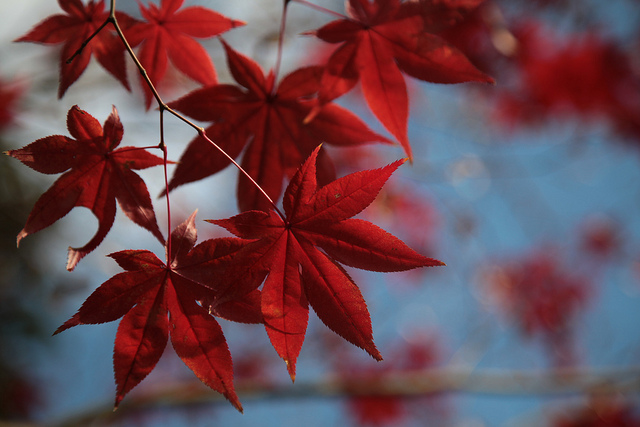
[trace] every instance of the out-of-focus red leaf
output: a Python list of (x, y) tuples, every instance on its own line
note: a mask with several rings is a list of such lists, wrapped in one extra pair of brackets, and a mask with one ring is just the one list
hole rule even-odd
[(0, 80), (0, 131), (12, 122), (16, 112), (16, 105), (23, 91), (23, 86), (16, 82), (9, 82), (4, 80)]
[[(151, 2), (147, 7), (139, 3), (140, 9), (145, 21), (132, 26), (125, 34), (132, 46), (140, 45), (138, 55), (140, 61), (154, 85), (160, 85), (165, 76), (169, 60), (183, 73), (192, 79), (204, 85), (211, 85), (218, 82), (214, 66), (206, 50), (193, 39), (213, 37), (245, 23), (241, 21), (231, 19), (202, 6), (192, 6), (181, 9), (184, 0), (161, 0), (160, 8)], [(151, 105), (152, 93), (142, 79), (147, 109)]]
[[(184, 113), (197, 120), (215, 122), (206, 129), (207, 136), (234, 158), (246, 147), (241, 165), (275, 201), (281, 195), (284, 177), (290, 178), (298, 167), (317, 145), (323, 142), (340, 146), (352, 146), (376, 141), (391, 142), (370, 130), (357, 116), (345, 109), (332, 103), (327, 104), (311, 122), (305, 122), (305, 118), (318, 101), (313, 97), (320, 88), (321, 67), (308, 67), (299, 69), (284, 77), (276, 88), (272, 72), (265, 76), (256, 62), (232, 49), (228, 44), (224, 43), (230, 69), (234, 79), (240, 84), (235, 86), (220, 84), (199, 89), (170, 104), (172, 108)], [(191, 142), (182, 156), (169, 184), (170, 190), (180, 185), (201, 179), (219, 171), (228, 165), (229, 161), (202, 137), (198, 136)], [(241, 175), (238, 186), (238, 201), (241, 210), (260, 209), (267, 210), (270, 206), (262, 195), (250, 181)], [(319, 177), (322, 185), (336, 178), (333, 165), (325, 150), (319, 152)]]
[[(60, 59), (60, 82), (58, 97), (62, 97), (70, 86), (81, 76), (93, 55), (106, 70), (122, 83), (125, 88), (130, 89), (126, 74), (125, 59), (125, 49), (123, 44), (114, 33), (110, 27), (103, 28), (83, 49), (70, 63), (66, 63), (90, 36), (105, 22), (109, 15), (105, 8), (104, 0), (91, 0), (85, 5), (79, 0), (58, 0), (59, 5), (67, 13), (53, 15), (38, 24), (26, 34), (15, 40), (21, 42), (30, 42), (48, 44), (63, 44)], [(124, 13), (119, 13), (118, 18), (124, 28), (135, 21)]]
[(251, 265), (251, 270), (268, 272), (262, 293), (262, 313), (267, 331), (273, 346), (286, 363), (290, 376), (294, 379), (296, 361), (306, 333), (309, 305), (329, 328), (353, 344), (364, 349), (377, 360), (381, 357), (373, 342), (371, 323), (367, 307), (359, 289), (340, 263), (359, 268), (377, 271), (401, 271), (419, 267), (443, 265), (440, 261), (425, 257), (415, 252), (398, 239), (369, 222), (351, 218), (371, 203), (389, 177), (404, 161), (399, 161), (380, 169), (354, 173), (317, 188), (316, 163), (320, 150), (318, 146), (295, 174), (285, 192), (283, 203), (286, 218), (281, 217), (274, 211), (247, 211), (229, 219), (209, 221), (244, 239), (254, 239), (240, 255), (253, 257), (249, 263), (244, 263), (241, 256), (237, 261), (240, 265)]
[(614, 43), (606, 40), (596, 32), (585, 34), (573, 34), (563, 38), (537, 23), (528, 22), (519, 26), (514, 32), (517, 37), (518, 47), (514, 65), (519, 77), (517, 83), (498, 95), (498, 115), (504, 122), (514, 124), (535, 124), (550, 118), (582, 117), (590, 120), (602, 118), (607, 119), (618, 132), (636, 139), (640, 137), (640, 78), (632, 63), (631, 56)]
[(594, 215), (586, 220), (582, 226), (581, 243), (582, 249), (589, 253), (601, 258), (608, 258), (621, 248), (622, 242), (622, 234), (618, 223), (613, 219), (607, 216), (601, 215)]
[(640, 416), (636, 407), (630, 401), (606, 395), (602, 397), (592, 397), (587, 404), (576, 407), (569, 407), (561, 411), (551, 417), (551, 427), (640, 427)]
[(565, 272), (553, 251), (536, 252), (524, 259), (488, 269), (484, 278), (489, 294), (512, 321), (516, 322), (523, 334), (528, 337), (537, 336), (544, 338), (554, 351), (555, 364), (564, 364), (574, 362), (571, 352), (571, 335), (573, 323), (578, 315), (585, 307), (591, 295), (589, 283), (585, 279)]
[(5, 152), (40, 173), (55, 174), (65, 172), (37, 201), (17, 239), (18, 244), (25, 237), (49, 226), (66, 215), (73, 207), (82, 206), (90, 209), (99, 221), (99, 227), (95, 236), (83, 248), (69, 248), (67, 269), (72, 270), (81, 259), (100, 244), (112, 226), (115, 217), (117, 200), (125, 214), (134, 222), (150, 231), (161, 242), (165, 241), (158, 227), (152, 203), (145, 184), (139, 176), (133, 171), (163, 164), (163, 159), (153, 155), (144, 150), (131, 147), (117, 148), (123, 136), (123, 128), (115, 107), (103, 126), (88, 113), (75, 106), (68, 111), (67, 124), (71, 137), (56, 135), (45, 137), (17, 150)]
[[(420, 417), (420, 422), (426, 425), (431, 425), (429, 421), (434, 420), (439, 417), (446, 417), (445, 405), (437, 396), (431, 395), (409, 399), (391, 395), (385, 395), (357, 396), (361, 393), (370, 393), (384, 392), (385, 378), (392, 378), (395, 374), (417, 372), (436, 367), (440, 360), (438, 344), (434, 337), (422, 336), (412, 336), (409, 341), (394, 342), (392, 354), (385, 358), (386, 363), (373, 365), (361, 360), (355, 360), (347, 354), (334, 355), (333, 360), (337, 372), (346, 383), (346, 388), (354, 391), (356, 395), (348, 398), (347, 407), (352, 417), (356, 419), (359, 425), (366, 426), (376, 426), (403, 425), (414, 411), (416, 406), (426, 410), (429, 418), (425, 419), (424, 415)], [(360, 384), (361, 380), (366, 383), (365, 389)], [(380, 384), (381, 388), (377, 390), (374, 384)], [(435, 426), (443, 423), (434, 422)]]

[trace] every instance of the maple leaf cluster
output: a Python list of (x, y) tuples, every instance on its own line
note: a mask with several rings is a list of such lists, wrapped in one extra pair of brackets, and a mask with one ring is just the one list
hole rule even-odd
[[(182, 7), (184, 0), (162, 0), (160, 8), (151, 3), (146, 7), (140, 2), (139, 7), (144, 20), (140, 21), (120, 11), (114, 15), (132, 48), (139, 46), (139, 59), (152, 82), (157, 86), (164, 80), (169, 60), (183, 73), (199, 83), (208, 84), (217, 82), (215, 69), (207, 51), (193, 38), (210, 38), (245, 23), (230, 19), (209, 9), (199, 6)], [(62, 97), (73, 83), (82, 75), (94, 55), (101, 66), (122, 83), (125, 88), (130, 89), (125, 66), (125, 46), (111, 26), (100, 28), (110, 19), (103, 0), (90, 0), (86, 5), (80, 0), (57, 0), (65, 14), (56, 14), (44, 20), (16, 41), (63, 45), (60, 56), (60, 81), (58, 97)], [(141, 76), (147, 109), (151, 105), (152, 93)]]
[(535, 124), (550, 118), (563, 117), (578, 117), (587, 120), (606, 120), (619, 134), (638, 140), (640, 136), (640, 80), (634, 63), (635, 59), (615, 42), (606, 40), (602, 34), (595, 32), (571, 34), (562, 38), (535, 21), (519, 25), (514, 32), (517, 42), (517, 52), (514, 56), (512, 65), (517, 71), (518, 80), (515, 86), (499, 93), (497, 100), (497, 114), (502, 121), (509, 124)]
[[(241, 172), (236, 196), (241, 213), (228, 219), (207, 220), (236, 236), (198, 241), (194, 214), (163, 238), (145, 182), (135, 171), (162, 165), (167, 177), (167, 153), (164, 140), (156, 147), (119, 147), (125, 132), (115, 107), (103, 125), (76, 105), (67, 112), (68, 136), (52, 135), (6, 153), (44, 174), (62, 174), (36, 203), (16, 241), (50, 226), (76, 207), (88, 207), (98, 220), (98, 231), (84, 247), (70, 248), (67, 269), (73, 270), (81, 259), (99, 246), (113, 226), (117, 202), (130, 220), (149, 231), (165, 249), (164, 261), (148, 250), (123, 250), (110, 255), (123, 270), (99, 286), (56, 334), (74, 326), (120, 320), (113, 357), (116, 385), (116, 405), (153, 370), (168, 343), (203, 383), (223, 394), (239, 411), (242, 407), (234, 389), (232, 358), (217, 318), (263, 325), (274, 349), (283, 360), (292, 379), (296, 376), (296, 363), (305, 338), (311, 308), (329, 329), (378, 360), (383, 359), (374, 342), (370, 315), (360, 289), (348, 273), (347, 266), (384, 273), (444, 264), (425, 256), (367, 220), (354, 218), (373, 202), (389, 178), (406, 160), (399, 160), (381, 168), (355, 172), (339, 178), (323, 144), (350, 148), (374, 142), (394, 143), (371, 130), (358, 116), (333, 102), (360, 83), (367, 105), (411, 158), (408, 132), (409, 101), (404, 75), (434, 83), (493, 82), (492, 78), (477, 69), (460, 50), (438, 35), (479, 6), (482, 0), (424, 0), (405, 2), (398, 0), (348, 0), (344, 17), (307, 33), (337, 46), (325, 64), (300, 67), (280, 79), (276, 71), (264, 72), (257, 63), (220, 38), (235, 84), (219, 83), (209, 55), (196, 40), (217, 36), (244, 23), (200, 6), (183, 7), (183, 0), (161, 0), (160, 5), (139, 3), (142, 20), (135, 19), (100, 1), (57, 0), (64, 13), (48, 17), (16, 41), (61, 45), (59, 98), (80, 77), (93, 57), (127, 89), (126, 54), (137, 64), (147, 110), (155, 98), (162, 113), (168, 111), (198, 130), (198, 136), (187, 146), (163, 192), (170, 211), (169, 192), (177, 187), (213, 175), (233, 162)], [(164, 82), (169, 64), (203, 86), (166, 105), (155, 88)], [(185, 117), (209, 123), (204, 130)], [(148, 149), (162, 149), (164, 157), (152, 155)], [(282, 198), (282, 212), (275, 202)]]
[(410, 158), (412, 154), (407, 132), (409, 109), (408, 95), (403, 73), (424, 81), (438, 83), (458, 83), (471, 81), (493, 83), (493, 79), (476, 68), (462, 52), (436, 33), (460, 20), (460, 9), (466, 10), (476, 8), (483, 0), (476, 0), (471, 2), (422, 0), (415, 2), (402, 2), (398, 0), (389, 0), (373, 2), (366, 0), (348, 0), (347, 5), (347, 17), (327, 24), (321, 28), (309, 33), (326, 42), (339, 45), (329, 58), (322, 75), (321, 86), (318, 96), (319, 103), (306, 119), (309, 120), (328, 102), (344, 94), (360, 82), (365, 99), (371, 110), (386, 128), (400, 143)]
[[(324, 143), (340, 146), (355, 146), (376, 141), (391, 142), (384, 137), (373, 132), (356, 116), (344, 108), (332, 103), (327, 103), (311, 122), (305, 124), (305, 117), (319, 101), (313, 97), (321, 87), (322, 67), (307, 67), (299, 69), (285, 76), (276, 87), (272, 71), (266, 76), (255, 61), (237, 52), (223, 41), (231, 73), (239, 85), (219, 84), (198, 89), (171, 103), (171, 107), (197, 120), (214, 123), (206, 129), (206, 135), (220, 142), (220, 147), (233, 157), (238, 156), (246, 145), (241, 165), (273, 200), (281, 196), (283, 179), (291, 177), (297, 168), (319, 144)], [(202, 136), (197, 136), (189, 145), (181, 157), (169, 185), (169, 190), (186, 183), (196, 181), (216, 173), (231, 163)], [(241, 176), (238, 185), (238, 202), (240, 210), (269, 209), (269, 203), (246, 177)], [(318, 171), (321, 183), (327, 183), (335, 179), (335, 168), (323, 147), (319, 154), (319, 166)]]

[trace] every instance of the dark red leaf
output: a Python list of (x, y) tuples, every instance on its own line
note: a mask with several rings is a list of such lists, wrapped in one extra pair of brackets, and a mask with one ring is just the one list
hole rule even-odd
[[(402, 3), (398, 0), (348, 0), (347, 11), (350, 19), (331, 22), (312, 33), (321, 39), (330, 43), (342, 43), (330, 57), (324, 70), (318, 104), (308, 118), (314, 117), (324, 104), (345, 93), (360, 81), (368, 105), (381, 122), (403, 146), (407, 154), (411, 158), (411, 149), (407, 135), (408, 105), (407, 89), (401, 71), (422, 80), (439, 83), (456, 83), (470, 81), (493, 82), (493, 79), (476, 69), (462, 53), (439, 36), (425, 31), (438, 31), (426, 17), (433, 9), (430, 1)], [(479, 1), (459, 2), (438, 2), (437, 12), (441, 16), (448, 15), (452, 18), (461, 9), (473, 8)], [(454, 24), (455, 19), (447, 19), (448, 25)]]
[(81, 248), (69, 248), (67, 269), (72, 271), (80, 260), (100, 244), (112, 226), (115, 217), (117, 200), (125, 214), (134, 222), (150, 231), (161, 242), (165, 241), (158, 227), (152, 203), (145, 184), (133, 170), (164, 164), (163, 159), (152, 155), (146, 151), (132, 147), (117, 148), (123, 135), (123, 129), (115, 107), (102, 128), (97, 119), (75, 106), (68, 111), (67, 124), (70, 133), (75, 139), (59, 135), (49, 136), (36, 141), (21, 149), (6, 152), (26, 165), (42, 173), (64, 173), (38, 200), (17, 239), (18, 244), (25, 237), (49, 226), (66, 215), (73, 207), (82, 206), (90, 209), (99, 221), (98, 231), (91, 241)]
[[(58, 97), (62, 97), (70, 86), (81, 76), (93, 55), (104, 68), (117, 79), (129, 90), (125, 64), (125, 49), (123, 44), (114, 33), (111, 28), (104, 28), (83, 48), (82, 52), (69, 63), (67, 62), (90, 36), (107, 20), (109, 13), (105, 9), (105, 4), (103, 0), (98, 1), (90, 0), (86, 6), (79, 0), (58, 0), (59, 5), (67, 14), (56, 14), (42, 21), (26, 34), (15, 41), (49, 44), (58, 44), (63, 43), (60, 60), (60, 82)], [(135, 20), (122, 13), (118, 14), (119, 19), (125, 27)]]
[[(230, 19), (216, 12), (201, 6), (192, 6), (179, 10), (182, 6), (184, 0), (161, 0), (160, 8), (151, 2), (147, 8), (139, 2), (140, 9), (145, 21), (132, 26), (125, 34), (132, 46), (140, 45), (138, 56), (150, 79), (157, 86), (162, 83), (167, 70), (168, 60), (183, 73), (194, 80), (204, 85), (210, 85), (218, 82), (214, 66), (207, 52), (194, 38), (209, 38), (220, 34), (245, 23), (241, 21)], [(141, 84), (145, 89), (145, 100), (147, 108), (151, 105), (152, 94), (143, 79)]]
[[(341, 146), (351, 146), (377, 141), (390, 142), (372, 131), (356, 116), (338, 105), (328, 104), (310, 121), (304, 121), (317, 102), (312, 96), (319, 90), (321, 71), (320, 67), (308, 67), (299, 69), (284, 77), (278, 87), (274, 87), (273, 74), (265, 76), (257, 63), (237, 52), (224, 42), (230, 69), (239, 86), (217, 85), (199, 89), (172, 103), (172, 107), (198, 120), (215, 122), (206, 131), (209, 138), (235, 158), (246, 145), (242, 166), (275, 201), (281, 195), (283, 178), (291, 177), (297, 168), (319, 143), (325, 142)], [(201, 179), (219, 171), (230, 163), (211, 144), (199, 136), (191, 142), (180, 160), (169, 185), (170, 190), (183, 184)], [(271, 208), (264, 197), (245, 177), (241, 175), (238, 189), (240, 210)], [(336, 176), (330, 159), (322, 152), (319, 176), (323, 179), (322, 183), (328, 182)]]
[(234, 299), (228, 289), (237, 284), (239, 266), (234, 263), (233, 254), (246, 246), (250, 241), (234, 238), (212, 239), (196, 245), (195, 214), (173, 230), (170, 239), (171, 246), (168, 266), (152, 253), (144, 250), (129, 250), (110, 254), (126, 271), (118, 274), (105, 282), (89, 296), (75, 315), (62, 325), (56, 333), (77, 325), (101, 323), (123, 318), (119, 325), (114, 348), (114, 368), (117, 387), (116, 404), (152, 371), (164, 351), (169, 337), (177, 354), (203, 383), (224, 395), (238, 410), (242, 408), (233, 387), (233, 373), (231, 356), (221, 329), (213, 315), (247, 323), (263, 323), (260, 307), (261, 293), (258, 289), (264, 275), (252, 281), (247, 280), (251, 275), (243, 275), (242, 293), (234, 289)]
[(245, 239), (256, 239), (246, 244), (246, 250), (237, 252), (237, 262), (243, 265), (243, 258), (252, 255), (250, 272), (268, 272), (262, 293), (262, 314), (271, 343), (285, 363), (293, 380), (295, 373), (295, 364), (303, 342), (308, 320), (308, 304), (312, 307), (322, 321), (331, 329), (351, 343), (364, 349), (377, 360), (381, 357), (373, 342), (371, 323), (366, 304), (358, 288), (339, 262), (365, 269), (384, 271), (400, 271), (425, 266), (443, 265), (440, 261), (422, 256), (410, 249), (398, 239), (368, 222), (349, 218), (364, 209), (371, 203), (388, 178), (404, 161), (399, 161), (380, 169), (351, 174), (318, 188), (316, 173), (316, 163), (320, 150), (319, 146), (298, 170), (287, 187), (283, 201), (286, 218), (280, 217), (276, 212), (248, 211), (228, 219), (210, 221)]

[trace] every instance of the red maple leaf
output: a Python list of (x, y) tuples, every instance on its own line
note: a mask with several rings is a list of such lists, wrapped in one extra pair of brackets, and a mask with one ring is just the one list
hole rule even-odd
[(228, 219), (209, 221), (225, 228), (238, 237), (257, 240), (247, 244), (246, 254), (253, 254), (253, 269), (268, 272), (262, 291), (262, 313), (268, 335), (274, 348), (287, 365), (290, 376), (295, 378), (295, 366), (307, 329), (309, 304), (328, 327), (348, 341), (365, 350), (377, 360), (381, 357), (373, 342), (371, 322), (367, 307), (358, 287), (349, 276), (341, 264), (373, 271), (400, 271), (425, 266), (443, 265), (440, 261), (422, 256), (411, 249), (400, 240), (369, 222), (351, 218), (372, 202), (388, 178), (404, 161), (398, 161), (380, 169), (353, 173), (317, 189), (316, 164), (320, 148), (318, 147), (295, 174), (285, 192), (283, 202), (286, 218), (273, 211), (248, 211)]
[[(214, 66), (206, 50), (193, 38), (207, 38), (215, 36), (238, 26), (245, 25), (242, 21), (230, 19), (212, 10), (199, 6), (192, 6), (179, 10), (185, 0), (162, 0), (160, 7), (150, 3), (148, 7), (139, 4), (142, 15), (146, 22), (139, 22), (131, 27), (125, 34), (130, 44), (134, 47), (141, 44), (138, 55), (140, 61), (154, 85), (160, 84), (166, 73), (168, 60), (183, 73), (194, 80), (204, 85), (210, 85), (218, 82)], [(145, 89), (145, 101), (148, 109), (152, 99), (152, 94), (143, 79), (141, 84)]]
[[(60, 59), (60, 81), (58, 97), (62, 97), (71, 84), (77, 80), (87, 67), (93, 54), (100, 64), (129, 90), (124, 57), (125, 47), (112, 31), (104, 29), (99, 32), (70, 63), (66, 63), (90, 36), (105, 22), (109, 15), (105, 9), (103, 0), (97, 2), (90, 0), (86, 6), (82, 4), (81, 0), (58, 0), (59, 5), (67, 13), (53, 15), (39, 23), (29, 32), (15, 41), (20, 41), (50, 44), (58, 44), (63, 43)], [(120, 12), (117, 17), (124, 23), (133, 21), (133, 19)]]
[[(281, 195), (284, 176), (291, 177), (297, 168), (321, 142), (342, 146), (351, 146), (376, 141), (391, 142), (372, 131), (350, 111), (331, 103), (326, 105), (313, 121), (305, 124), (305, 118), (317, 102), (312, 96), (319, 90), (321, 67), (308, 67), (299, 69), (284, 77), (276, 88), (272, 72), (265, 76), (257, 63), (235, 51), (223, 41), (232, 75), (241, 86), (222, 84), (199, 89), (170, 104), (174, 108), (200, 121), (215, 121), (206, 131), (207, 135), (230, 155), (235, 158), (248, 143), (241, 165), (274, 200)], [(181, 158), (169, 184), (169, 189), (209, 176), (226, 167), (230, 162), (200, 135), (190, 143)], [(259, 209), (268, 209), (270, 205), (249, 180), (241, 176), (238, 186), (238, 199), (240, 210)], [(335, 178), (334, 166), (325, 151), (320, 150), (319, 181), (326, 184)]]
[[(411, 158), (411, 149), (407, 134), (408, 112), (409, 108), (407, 90), (402, 72), (425, 81), (439, 83), (456, 83), (470, 81), (493, 82), (492, 78), (479, 71), (460, 51), (432, 31), (439, 31), (444, 22), (454, 23), (452, 19), (445, 20), (433, 19), (438, 25), (426, 20), (423, 15), (430, 16), (428, 6), (435, 1), (403, 2), (399, 0), (349, 0), (347, 4), (347, 15), (344, 19), (331, 22), (311, 33), (324, 41), (340, 45), (330, 57), (323, 73), (318, 105), (308, 118), (313, 117), (323, 105), (349, 91), (360, 81), (365, 98), (372, 111), (402, 145)], [(446, 16), (441, 5), (436, 16), (441, 18)], [(448, 10), (444, 7), (452, 16), (457, 9)], [(452, 6), (461, 2), (446, 2)]]
[(55, 174), (65, 172), (37, 201), (17, 239), (18, 244), (25, 237), (49, 226), (66, 215), (74, 206), (82, 206), (90, 209), (99, 221), (98, 232), (83, 248), (69, 248), (67, 269), (72, 270), (81, 259), (100, 244), (112, 226), (115, 216), (117, 199), (124, 213), (134, 222), (150, 231), (161, 242), (165, 241), (159, 229), (149, 194), (144, 181), (133, 171), (163, 164), (163, 159), (136, 147), (123, 147), (116, 150), (123, 136), (123, 128), (115, 107), (102, 128), (98, 120), (74, 105), (68, 112), (67, 126), (72, 138), (60, 135), (54, 135), (42, 138), (18, 150), (11, 150), (6, 153), (39, 172), (47, 174)]
[(260, 323), (262, 319), (259, 306), (260, 292), (256, 289), (261, 279), (244, 287), (245, 293), (234, 300), (224, 299), (224, 290), (235, 284), (228, 277), (235, 277), (229, 258), (247, 244), (243, 239), (223, 238), (207, 240), (194, 247), (197, 237), (194, 213), (171, 233), (171, 247), (170, 260), (166, 265), (151, 252), (146, 250), (127, 250), (109, 254), (125, 271), (106, 281), (90, 295), (75, 315), (57, 329), (56, 334), (77, 325), (109, 322), (123, 317), (119, 325), (114, 346), (114, 370), (117, 387), (115, 404), (116, 408), (125, 395), (146, 377), (153, 369), (163, 353), (170, 336), (172, 345), (177, 354), (204, 384), (221, 393), (241, 412), (242, 407), (234, 390), (232, 360), (222, 329), (213, 315), (244, 323)]

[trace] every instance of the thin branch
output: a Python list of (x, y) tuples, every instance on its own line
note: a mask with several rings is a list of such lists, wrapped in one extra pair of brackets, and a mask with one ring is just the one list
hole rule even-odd
[(285, 1), (281, 18), (281, 20), (278, 41), (277, 52), (277, 56), (276, 63), (274, 69), (274, 84), (272, 88), (272, 95), (275, 95), (277, 88), (277, 82), (282, 60), (284, 36), (286, 29), (286, 20), (289, 1)]
[(81, 54), (81, 53), (95, 36), (107, 25), (112, 21), (109, 17), (105, 22), (104, 21), (98, 29), (97, 29), (85, 40), (74, 54), (66, 60), (66, 64), (70, 64), (77, 56)]
[(203, 138), (221, 152), (245, 177), (251, 181), (251, 182), (261, 193), (269, 202), (273, 208), (284, 221), (286, 218), (284, 214), (280, 210), (275, 203), (259, 184), (237, 163), (234, 159), (207, 136), (205, 130), (200, 127), (196, 127), (200, 136)]
[[(110, 16), (106, 22), (112, 22), (119, 37), (122, 41), (126, 49), (153, 95), (159, 107), (161, 114), (161, 133), (162, 131), (162, 112), (165, 110), (194, 129), (206, 140), (232, 163), (260, 192), (268, 201), (281, 218), (285, 221), (285, 217), (275, 203), (259, 184), (230, 156), (219, 146), (208, 137), (204, 129), (171, 108), (162, 100), (155, 86), (150, 79), (144, 67), (131, 47), (117, 21), (115, 13), (115, 8), (116, 0), (111, 0)], [(163, 148), (163, 141), (159, 147), (164, 150), (166, 159), (166, 148)], [(168, 184), (165, 188), (168, 190)], [(169, 228), (169, 234), (172, 229)]]
[(323, 7), (312, 3), (306, 0), (290, 0), (292, 1), (306, 6), (319, 11), (336, 17), (342, 19), (349, 19), (350, 21), (350, 18), (344, 15), (339, 13)]
[(172, 265), (171, 253), (172, 255), (172, 243), (171, 234), (172, 230), (171, 213), (171, 209), (169, 193), (168, 174), (167, 170), (168, 160), (168, 149), (165, 143), (164, 136), (164, 118), (163, 114), (165, 110), (161, 109), (160, 112), (160, 142), (159, 146), (163, 153), (163, 167), (165, 186), (166, 193), (165, 197), (167, 208), (167, 214), (168, 232), (166, 248), (166, 262), (167, 266)]
[[(378, 376), (364, 375), (360, 377), (328, 377), (322, 381), (279, 384), (266, 383), (262, 381), (237, 381), (236, 390), (241, 400), (273, 400), (359, 397), (370, 396), (411, 397), (450, 393), (460, 393), (490, 395), (555, 397), (564, 395), (591, 394), (640, 393), (640, 365), (622, 368), (570, 368), (548, 371), (517, 371), (490, 369), (473, 371), (462, 368), (447, 368), (382, 374)], [(71, 427), (89, 424), (97, 419), (120, 418), (130, 413), (154, 409), (160, 406), (177, 408), (225, 401), (221, 394), (193, 382), (179, 384), (174, 384), (143, 394), (133, 395), (119, 406), (118, 411), (114, 414), (111, 406), (104, 406), (66, 419), (54, 424), (55, 427)]]

